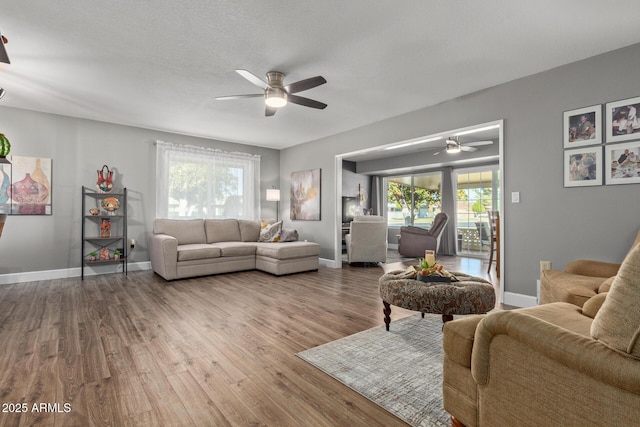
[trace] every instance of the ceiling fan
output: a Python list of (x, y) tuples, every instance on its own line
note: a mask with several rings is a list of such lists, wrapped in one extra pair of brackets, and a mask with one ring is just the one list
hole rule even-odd
[(458, 153), (462, 151), (470, 152), (477, 151), (477, 146), (490, 145), (494, 142), (490, 140), (482, 141), (475, 141), (463, 144), (459, 142), (458, 137), (452, 137), (445, 139), (445, 148), (433, 154), (437, 155), (443, 152), (447, 152), (449, 154), (454, 154)]
[(265, 112), (265, 116), (272, 116), (276, 113), (277, 109), (283, 107), (289, 102), (308, 107), (319, 109), (327, 108), (327, 104), (308, 98), (299, 96), (294, 94), (325, 84), (327, 80), (321, 76), (312, 77), (289, 84), (285, 86), (284, 83), (285, 74), (275, 71), (266, 72), (267, 81), (266, 82), (250, 72), (243, 69), (234, 70), (247, 80), (265, 91), (260, 94), (254, 94), (223, 96), (214, 98), (217, 100), (228, 100), (257, 97), (264, 97), (266, 106)]

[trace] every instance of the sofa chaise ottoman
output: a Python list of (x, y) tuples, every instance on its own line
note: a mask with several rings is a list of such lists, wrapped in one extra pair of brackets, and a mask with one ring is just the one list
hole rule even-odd
[(319, 263), (320, 245), (316, 243), (296, 241), (290, 242), (260, 242), (261, 221), (230, 219), (196, 219), (190, 220), (156, 219), (153, 224), (153, 233), (149, 238), (149, 251), (153, 271), (167, 280), (257, 269), (276, 275), (290, 274), (318, 269)]

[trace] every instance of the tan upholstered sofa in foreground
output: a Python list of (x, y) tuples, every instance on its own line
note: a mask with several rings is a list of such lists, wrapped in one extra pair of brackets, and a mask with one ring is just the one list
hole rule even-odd
[[(578, 260), (568, 263), (563, 271), (553, 270), (545, 270), (540, 273), (540, 304), (555, 302), (569, 302), (576, 305), (581, 306), (589, 299), (595, 295), (608, 291), (614, 278), (621, 264), (592, 260)], [(640, 231), (639, 231), (631, 248), (640, 243)]]
[(153, 271), (167, 280), (256, 269), (276, 275), (282, 275), (318, 269), (319, 263), (320, 245), (316, 243), (296, 241), (281, 242), (259, 242), (261, 227), (261, 221), (229, 219), (201, 219), (187, 220), (155, 219), (153, 225), (153, 233), (149, 238), (149, 252)]
[(640, 300), (640, 244), (626, 257), (608, 293), (595, 296), (580, 307), (569, 303), (557, 302), (530, 308), (496, 312), (487, 315), (464, 318), (446, 323), (444, 329), (443, 397), (445, 410), (455, 417), (453, 425), (480, 426), (623, 426), (638, 425), (640, 418)]

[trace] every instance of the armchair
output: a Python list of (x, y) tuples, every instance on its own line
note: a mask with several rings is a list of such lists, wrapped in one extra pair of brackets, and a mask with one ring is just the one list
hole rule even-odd
[(387, 250), (387, 224), (385, 218), (380, 216), (356, 216), (350, 225), (350, 229), (349, 233), (345, 235), (345, 242), (347, 249), (348, 262), (363, 262), (367, 263), (386, 262)]
[(636, 246), (622, 264), (609, 292), (591, 299), (581, 308), (565, 302), (557, 302), (529, 308), (499, 311), (487, 315), (467, 317), (445, 323), (443, 330), (443, 401), (445, 410), (454, 417), (453, 426), (540, 426), (555, 425), (570, 426), (637, 425), (640, 405), (640, 344), (637, 340), (640, 317), (637, 307), (640, 302), (640, 247)]
[(426, 249), (434, 250), (437, 255), (442, 233), (448, 221), (448, 215), (441, 212), (436, 215), (432, 225), (428, 230), (422, 228), (411, 226), (402, 226), (400, 229), (400, 236), (398, 242), (398, 250), (401, 255), (409, 257), (423, 257)]
[[(555, 302), (568, 302), (582, 307), (586, 301), (595, 295), (608, 291), (614, 278), (617, 274), (620, 267), (620, 263), (615, 263), (591, 260), (576, 260), (567, 264), (563, 271), (553, 270), (542, 270), (540, 277), (540, 304)], [(640, 231), (631, 247), (632, 248), (640, 243)]]

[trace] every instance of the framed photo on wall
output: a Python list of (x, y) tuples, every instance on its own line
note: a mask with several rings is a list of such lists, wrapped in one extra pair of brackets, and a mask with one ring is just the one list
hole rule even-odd
[(564, 112), (563, 115), (563, 129), (564, 133), (563, 142), (564, 149), (598, 144), (602, 144), (602, 135), (601, 126), (602, 120), (601, 116), (602, 108), (601, 104)]
[(640, 96), (606, 104), (606, 120), (605, 124), (606, 140), (607, 143), (627, 141), (634, 139), (640, 139), (640, 121), (637, 116), (640, 112)]
[(602, 146), (589, 147), (567, 150), (564, 151), (564, 186), (568, 187), (593, 186), (602, 185), (603, 181), (602, 170)]
[(320, 191), (321, 177), (321, 168), (295, 172), (291, 172), (290, 203), (290, 220), (304, 220), (319, 221), (321, 212), (321, 195)]
[(629, 142), (629, 143), (610, 145), (605, 146), (605, 166), (606, 174), (605, 181), (606, 185), (623, 184), (640, 183), (640, 141)]

